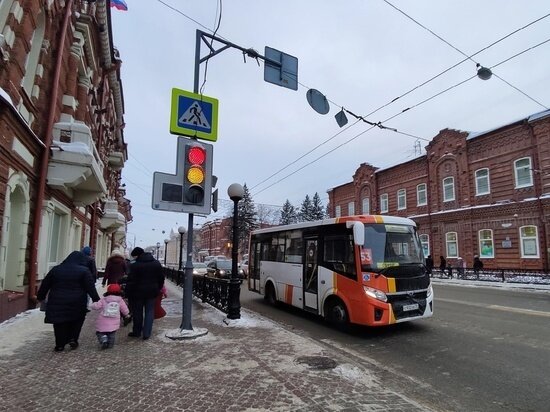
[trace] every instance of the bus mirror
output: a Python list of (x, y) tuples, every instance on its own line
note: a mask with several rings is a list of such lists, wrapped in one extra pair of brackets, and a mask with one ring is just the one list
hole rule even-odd
[(364, 225), (362, 222), (356, 221), (347, 221), (346, 224), (347, 228), (351, 228), (353, 229), (353, 233), (354, 243), (357, 245), (362, 246), (364, 245), (365, 235), (365, 230)]

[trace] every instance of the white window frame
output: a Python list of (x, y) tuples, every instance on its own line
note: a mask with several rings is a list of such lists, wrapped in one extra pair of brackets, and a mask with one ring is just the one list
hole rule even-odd
[[(489, 169), (487, 168), (483, 168), (475, 171), (476, 196), (480, 196), (490, 194), (490, 176)], [(486, 180), (486, 185), (487, 187), (486, 191), (482, 192), (480, 188), (480, 181), (483, 181), (481, 180)], [(486, 172), (486, 176), (479, 176), (478, 174), (482, 172)]]
[(407, 208), (406, 195), (406, 189), (399, 189), (397, 192), (397, 210), (404, 210)]
[(362, 214), (366, 215), (370, 214), (370, 199), (367, 197), (362, 199)]
[(352, 201), (348, 203), (348, 216), (352, 216), (355, 215), (355, 205), (354, 201)]
[(430, 251), (429, 235), (427, 234), (420, 234), (419, 237), (422, 249), (425, 258), (429, 256), (431, 254)]
[[(454, 201), (455, 199), (455, 192), (454, 177), (450, 176), (448, 177), (447, 177), (442, 180), (443, 190), (443, 201), (446, 202)], [(447, 189), (450, 188), (452, 192), (452, 196), (447, 197)]]
[[(426, 183), (422, 183), (422, 184), (417, 185), (417, 206), (422, 206), (427, 205), (427, 187)], [(421, 197), (422, 193), (424, 198), (422, 201)]]
[[(533, 186), (533, 176), (531, 162), (531, 157), (525, 157), (514, 161), (514, 167), (515, 187), (516, 189), (520, 188), (529, 187)], [(519, 181), (520, 178), (519, 173), (525, 169), (528, 171), (529, 177), (529, 183), (520, 184)], [(518, 166), (519, 162), (525, 161), (526, 159), (529, 163), (525, 166)]]
[[(521, 258), (531, 259), (540, 258), (539, 247), (538, 230), (537, 226), (533, 225), (526, 225), (519, 228), (520, 245), (521, 251)], [(536, 254), (527, 254), (526, 251), (525, 242), (530, 240), (534, 240), (534, 245), (536, 250)], [(535, 228), (535, 236), (526, 236), (522, 233), (525, 228)]]
[[(457, 258), (459, 255), (458, 250), (458, 236), (457, 232), (448, 232), (445, 234), (446, 250), (446, 256), (452, 258)], [(450, 247), (453, 243), (455, 246), (455, 254), (451, 253)], [(454, 239), (449, 239), (453, 236), (454, 234)]]
[[(482, 229), (478, 231), (478, 237), (479, 257), (482, 258), (494, 258), (494, 250), (495, 252), (494, 245), (493, 230), (489, 229)], [(491, 254), (483, 254), (484, 246), (486, 243), (490, 243)], [(488, 232), (489, 236), (488, 238), (482, 237), (482, 233), (487, 234)]]
[(335, 207), (335, 217), (341, 217), (341, 205), (340, 207), (339, 205)]
[(386, 193), (380, 195), (380, 213), (387, 213), (389, 210), (389, 205), (388, 194)]

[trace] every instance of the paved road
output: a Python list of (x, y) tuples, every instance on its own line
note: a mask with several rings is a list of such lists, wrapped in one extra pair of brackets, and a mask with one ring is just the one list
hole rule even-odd
[(550, 403), (550, 293), (443, 285), (435, 285), (436, 314), (434, 318), (381, 329), (354, 328), (346, 334), (330, 328), (317, 318), (288, 307), (277, 309), (267, 306), (259, 296), (243, 288), (242, 301), (243, 305), (283, 324), (290, 329), (298, 330), (328, 346), (336, 347), (359, 363), (376, 370), (379, 377), (397, 390), (427, 406), (444, 411), (548, 411)]

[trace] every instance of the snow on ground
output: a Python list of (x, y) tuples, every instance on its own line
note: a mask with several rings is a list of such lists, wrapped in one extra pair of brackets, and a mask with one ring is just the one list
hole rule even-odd
[(20, 347), (30, 341), (42, 339), (44, 333), (53, 333), (53, 329), (51, 324), (44, 324), (44, 318), (45, 314), (37, 309), (33, 309), (21, 313), (11, 318), (0, 324), (0, 358), (11, 355)]

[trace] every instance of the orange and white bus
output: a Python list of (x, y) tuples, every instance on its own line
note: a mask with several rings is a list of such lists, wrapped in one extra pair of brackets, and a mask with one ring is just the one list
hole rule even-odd
[(248, 286), (250, 290), (260, 293), (272, 304), (282, 302), (322, 316), (332, 323), (340, 326), (350, 323), (373, 326), (385, 325), (429, 317), (433, 315), (433, 292), (429, 275), (426, 270), (423, 253), (414, 221), (399, 217), (371, 215), (358, 215), (268, 228), (252, 231), (250, 239)]

